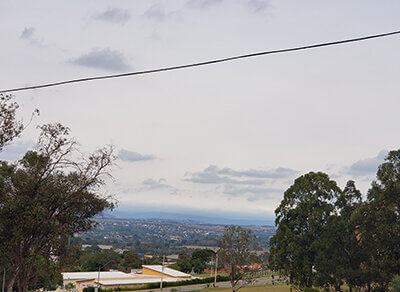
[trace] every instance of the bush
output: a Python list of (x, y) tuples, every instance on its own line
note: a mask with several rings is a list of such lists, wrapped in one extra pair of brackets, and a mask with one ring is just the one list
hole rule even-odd
[(315, 288), (307, 287), (305, 289), (304, 287), (304, 292), (319, 292), (319, 290)]
[(396, 275), (392, 280), (390, 284), (390, 291), (396, 292), (400, 292), (400, 275)]

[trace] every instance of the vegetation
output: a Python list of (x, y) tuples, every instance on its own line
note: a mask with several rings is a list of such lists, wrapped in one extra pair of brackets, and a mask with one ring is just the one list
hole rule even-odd
[(201, 274), (206, 268), (210, 268), (210, 263), (215, 256), (214, 250), (206, 249), (198, 249), (192, 252), (191, 256), (185, 249), (180, 250), (178, 259), (176, 263), (169, 266), (171, 268), (187, 273), (193, 272), (197, 274)]
[(278, 227), (276, 235), (271, 239), (270, 261), (271, 267), (282, 272), (288, 276), (290, 284), (304, 290), (315, 286), (327, 289), (332, 286), (336, 291), (340, 291), (346, 282), (351, 292), (354, 288), (365, 288), (369, 291), (387, 291), (390, 283), (395, 275), (400, 273), (400, 167), (400, 150), (389, 152), (383, 164), (379, 166), (376, 178), (368, 192), (366, 201), (362, 201), (361, 193), (357, 189), (353, 181), (349, 181), (344, 190), (340, 189), (335, 182), (325, 174), (311, 172), (296, 179), (293, 185), (285, 192), (284, 197), (280, 205), (276, 210), (276, 223)]
[(400, 292), (400, 275), (396, 275), (390, 283), (390, 291), (395, 292)]
[[(389, 153), (377, 172), (376, 181), (372, 182), (365, 201), (353, 181), (348, 181), (343, 191), (327, 174), (320, 172), (311, 172), (296, 179), (294, 183), (284, 194), (284, 198), (275, 212), (277, 231), (270, 241), (270, 253), (258, 258), (252, 252), (256, 247), (256, 237), (252, 230), (228, 225), (222, 235), (220, 226), (215, 225), (211, 236), (201, 225), (193, 225), (194, 243), (214, 244), (221, 234), (219, 257), (220, 263), (230, 273), (228, 278), (218, 277), (230, 281), (233, 292), (251, 282), (256, 271), (249, 265), (254, 262), (263, 262), (269, 256), (270, 266), (288, 277), (289, 284), (304, 291), (313, 291), (317, 289), (340, 291), (344, 288), (371, 291), (400, 291), (400, 253), (400, 149)], [(141, 242), (121, 226), (121, 235), (131, 239), (123, 247), (130, 247), (120, 254), (112, 250), (101, 250), (95, 247), (82, 250), (79, 244), (70, 244), (75, 234), (89, 232), (95, 225), (94, 216), (114, 207), (111, 197), (101, 195), (100, 190), (113, 159), (111, 148), (101, 148), (85, 159), (77, 159), (76, 142), (69, 138), (69, 129), (60, 124), (48, 124), (40, 127), (41, 132), (35, 150), (28, 151), (21, 159), (13, 163), (0, 161), (0, 268), (7, 271), (5, 277), (8, 291), (23, 291), (42, 289), (54, 289), (61, 280), (60, 270), (79, 271), (89, 271), (113, 268), (128, 271), (144, 264), (161, 264), (161, 257), (143, 259), (135, 252), (151, 249), (165, 252), (171, 246), (177, 250), (176, 240), (181, 244), (189, 243), (189, 239), (178, 238), (163, 231), (180, 229), (175, 223), (160, 227), (157, 222), (152, 225), (159, 232), (142, 232), (151, 236), (151, 244)], [(23, 124), (16, 119), (17, 103), (12, 102), (12, 95), (0, 94), (0, 151), (24, 130)], [(190, 254), (185, 250), (181, 250), (175, 268), (185, 272), (202, 272), (212, 261), (215, 252), (209, 250), (196, 250)], [(214, 278), (208, 278), (164, 284), (164, 286), (210, 283)], [(264, 240), (272, 229), (258, 230)], [(169, 239), (167, 243), (153, 243), (153, 238)], [(159, 284), (155, 283), (144, 286), (148, 289), (157, 288)], [(148, 224), (140, 224), (143, 231)]]
[(255, 250), (256, 243), (255, 236), (251, 230), (246, 230), (239, 226), (226, 226), (224, 235), (220, 243), (220, 249), (218, 252), (219, 257), (224, 267), (229, 273), (230, 282), (232, 287), (232, 291), (235, 292), (247, 284), (251, 283), (254, 278), (254, 274), (258, 270), (254, 270), (250, 264), (252, 264), (252, 250)]
[[(116, 249), (128, 249), (140, 254), (154, 254), (163, 255), (178, 254), (180, 250), (188, 246), (217, 247), (219, 241), (222, 237), (224, 230), (224, 225), (208, 224), (176, 220), (160, 219), (126, 219), (104, 218), (97, 218), (96, 221), (98, 223), (95, 229), (89, 231), (78, 235), (74, 240), (75, 242), (79, 240), (81, 244), (98, 245), (111, 245)], [(264, 249), (268, 248), (269, 240), (275, 233), (276, 228), (271, 226), (246, 226), (246, 228), (251, 229), (257, 237), (260, 249)]]
[[(273, 285), (271, 284), (268, 284), (264, 285), (254, 285), (241, 288), (241, 292), (263, 292), (267, 291), (280, 292), (288, 292), (290, 291), (290, 287), (288, 285), (284, 284), (277, 284)], [(194, 290), (190, 291), (193, 292), (202, 292), (211, 291), (224, 292), (231, 291), (231, 288), (206, 288), (208, 289)]]
[[(60, 280), (59, 264), (57, 260), (67, 252), (69, 237), (76, 233), (86, 231), (93, 227), (93, 216), (105, 210), (113, 207), (109, 197), (101, 196), (98, 191), (112, 161), (111, 149), (100, 149), (83, 161), (74, 160), (76, 143), (68, 137), (69, 129), (59, 124), (48, 124), (40, 127), (41, 133), (35, 151), (29, 151), (18, 161), (14, 163), (2, 161), (0, 167), (0, 243), (1, 267), (7, 269), (7, 290), (12, 292), (15, 285), (21, 292), (29, 289), (48, 288), (54, 287)], [(18, 107), (15, 103), (10, 103), (11, 96), (0, 95), (0, 150), (7, 143), (20, 134), (23, 128), (21, 124), (15, 120), (15, 112)]]
[(13, 95), (0, 93), (0, 151), (9, 143), (15, 138), (20, 135), (24, 127), (22, 123), (16, 119), (16, 112), (19, 107), (17, 103), (11, 101)]
[(81, 250), (79, 246), (75, 246), (74, 251), (63, 257), (62, 256), (61, 267), (63, 271), (72, 271), (76, 272), (81, 271), (97, 271), (102, 266), (102, 270), (115, 269), (121, 270), (129, 273), (132, 269), (138, 269), (144, 264), (161, 264), (162, 258), (155, 256), (152, 258), (143, 258), (133, 251), (125, 251), (120, 254), (113, 250), (102, 250), (97, 247), (92, 247)]

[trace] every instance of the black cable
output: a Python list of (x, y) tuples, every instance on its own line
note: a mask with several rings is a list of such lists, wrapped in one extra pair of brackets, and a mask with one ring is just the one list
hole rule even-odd
[(29, 90), (56, 86), (74, 83), (90, 81), (96, 80), (116, 78), (137, 75), (141, 75), (160, 72), (169, 71), (213, 64), (231, 61), (241, 59), (260, 56), (264, 55), (281, 53), (297, 51), (342, 44), (361, 41), (384, 37), (393, 35), (400, 34), (400, 30), (392, 32), (356, 38), (337, 41), (297, 47), (276, 50), (260, 52), (218, 59), (202, 62), (162, 68), (118, 74), (83, 78), (69, 80), (32, 86), (22, 87), (4, 90), (0, 90), (0, 93)]

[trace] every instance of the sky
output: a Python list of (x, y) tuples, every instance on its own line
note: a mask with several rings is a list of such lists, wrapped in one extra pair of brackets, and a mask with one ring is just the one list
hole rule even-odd
[[(69, 127), (84, 153), (89, 153), (102, 146), (113, 145), (117, 159), (112, 170), (114, 180), (107, 183), (104, 192), (114, 195), (118, 202), (117, 216), (130, 217), (153, 216), (224, 219), (224, 222), (263, 222), (273, 224), (275, 210), (295, 178), (310, 171), (324, 171), (342, 187), (351, 178), (365, 194), (387, 152), (400, 148), (399, 116), (400, 36), (278, 55), (273, 55), (196, 68), (132, 77), (83, 83), (15, 93), (15, 100), (20, 104), (19, 117), (26, 123), (36, 107), (40, 112), (20, 138), (0, 153), (0, 159), (15, 160), (34, 144), (38, 136), (36, 125), (57, 121)], [(0, 88), (5, 89), (84, 77), (122, 73), (197, 62), (243, 54), (337, 40), (400, 30), (399, 1), (319, 1), (251, 0), (83, 1), (8, 1), (0, 0), (0, 67)]]

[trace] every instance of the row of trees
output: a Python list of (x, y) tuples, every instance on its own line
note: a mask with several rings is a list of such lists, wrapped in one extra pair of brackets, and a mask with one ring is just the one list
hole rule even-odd
[(103, 270), (115, 269), (129, 272), (133, 269), (138, 269), (147, 264), (162, 264), (162, 257), (155, 256), (152, 258), (142, 257), (134, 251), (129, 250), (119, 253), (111, 249), (102, 250), (96, 246), (87, 248), (83, 250), (78, 246), (74, 246), (70, 248), (69, 255), (62, 258), (61, 261), (61, 270), (74, 272), (85, 271), (96, 271), (100, 268)]
[(271, 239), (270, 260), (271, 267), (284, 273), (288, 276), (291, 284), (301, 288), (314, 286), (325, 287), (333, 287), (339, 292), (345, 282), (350, 288), (350, 292), (355, 287), (365, 287), (369, 290), (386, 291), (390, 282), (396, 274), (400, 274), (400, 150), (390, 152), (377, 172), (377, 179), (373, 182), (365, 200), (353, 181), (349, 181), (344, 189), (340, 189), (335, 181), (330, 179), (328, 175), (320, 172), (311, 172), (296, 179), (293, 185), (284, 193), (284, 197), (280, 205), (276, 210), (276, 223), (278, 227), (276, 235)]

